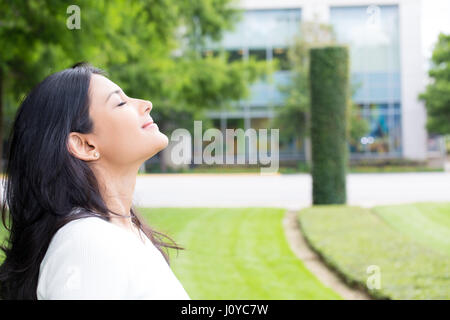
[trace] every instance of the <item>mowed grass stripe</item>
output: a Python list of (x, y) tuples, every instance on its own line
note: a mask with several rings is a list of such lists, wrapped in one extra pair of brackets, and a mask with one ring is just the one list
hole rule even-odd
[(181, 208), (163, 208), (153, 209), (139, 208), (151, 226), (172, 236), (177, 243), (188, 249), (180, 252), (177, 258), (174, 249), (170, 254), (172, 268), (192, 299), (341, 299), (339, 295), (325, 286), (310, 273), (290, 249), (283, 230), (282, 221), (285, 213), (285, 209), (263, 208)]
[(372, 210), (383, 219), (388, 224), (400, 232), (408, 236), (413, 240), (421, 243), (429, 247), (430, 249), (435, 250), (450, 256), (450, 203), (416, 203), (414, 204), (387, 206), (378, 206)]
[(379, 216), (368, 209), (346, 206), (317, 206), (300, 211), (299, 217), (303, 232), (316, 251), (320, 252), (327, 262), (342, 273), (349, 282), (354, 282), (366, 287), (367, 279), (374, 274), (366, 272), (368, 267), (374, 265), (380, 269), (381, 288), (376, 288), (370, 291), (375, 297), (398, 299), (450, 299), (450, 293), (449, 260), (447, 256), (420, 243), (389, 225)]

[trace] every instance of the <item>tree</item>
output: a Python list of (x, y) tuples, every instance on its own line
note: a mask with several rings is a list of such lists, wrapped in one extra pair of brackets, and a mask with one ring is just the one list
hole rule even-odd
[(423, 100), (425, 103), (427, 111), (427, 127), (428, 131), (438, 134), (450, 134), (450, 34), (446, 35), (441, 32), (432, 54), (432, 63), (433, 65), (428, 74), (431, 79), (431, 83), (427, 85), (425, 92), (419, 95), (419, 99)]
[[(48, 68), (48, 63), (56, 52), (52, 48), (57, 43), (67, 43), (67, 39), (60, 30), (65, 27), (65, 16), (67, 5), (57, 1), (47, 2), (18, 0), (20, 1), (0, 1), (0, 8), (0, 52), (0, 142), (4, 140), (2, 136), (6, 133), (3, 126), (4, 102), (15, 101), (34, 84), (39, 81)], [(3, 144), (0, 143), (0, 156), (2, 155)]]
[(0, 2), (0, 65), (0, 159), (2, 159), (3, 151), (3, 137), (9, 133), (17, 107), (24, 96), (31, 88), (49, 74), (68, 67), (76, 62), (98, 56), (102, 49), (96, 44), (105, 42), (106, 35), (102, 28), (103, 24), (103, 13), (104, 1), (92, 1), (81, 0), (76, 3), (82, 8), (82, 29), (69, 29), (66, 24), (69, 17), (68, 8), (72, 3), (68, 1), (18, 0), (5, 0)]
[[(67, 8), (72, 4), (68, 1), (19, 0), (0, 2), (0, 46), (9, 50), (0, 50), (0, 101), (7, 103), (8, 115), (13, 115), (21, 98), (35, 84), (49, 74), (67, 67), (78, 61), (87, 61), (107, 71), (111, 79), (119, 84), (128, 95), (151, 100), (154, 106), (152, 114), (162, 127), (180, 120), (200, 116), (205, 108), (219, 108), (232, 99), (242, 98), (247, 92), (247, 82), (252, 80), (263, 70), (259, 63), (226, 64), (221, 56), (203, 59), (199, 51), (204, 38), (219, 39), (223, 31), (232, 27), (239, 15), (239, 11), (231, 7), (231, 0), (138, 0), (129, 2), (117, 0), (77, 1), (81, 15), (81, 29), (69, 30), (66, 25)], [(7, 130), (1, 120), (4, 108), (0, 102), (0, 125), (3, 132)]]

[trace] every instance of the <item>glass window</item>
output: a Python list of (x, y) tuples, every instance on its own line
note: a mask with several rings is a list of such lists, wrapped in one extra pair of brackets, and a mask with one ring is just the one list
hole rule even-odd
[[(238, 139), (237, 135), (233, 137), (227, 137), (225, 134), (224, 139), (224, 140), (226, 151), (226, 153), (230, 155), (236, 155), (241, 154), (246, 151), (245, 150), (245, 144), (242, 144), (242, 139)], [(244, 130), (245, 122), (246, 121), (242, 118), (228, 118), (227, 121), (226, 125), (226, 129), (240, 129)], [(233, 143), (233, 149), (230, 149), (231, 143)]]
[(393, 115), (393, 124), (390, 130), (390, 136), (392, 143), (392, 148), (391, 152), (401, 152), (401, 145), (402, 147), (401, 140), (401, 117), (399, 113)]
[(202, 52), (202, 57), (217, 57), (219, 55), (219, 51), (215, 50), (206, 50)]
[(353, 58), (351, 64), (353, 72), (383, 72), (398, 70), (400, 69), (399, 52), (399, 29), (398, 6), (357, 6), (355, 7), (330, 7), (330, 19), (337, 36), (338, 40), (349, 44)]
[(286, 9), (265, 9), (247, 10), (243, 12), (242, 20), (235, 25), (234, 30), (230, 31), (224, 33), (221, 43), (225, 48), (237, 48), (245, 46), (251, 48), (262, 48), (274, 46), (285, 46), (299, 30), (299, 26), (301, 14), (301, 8), (288, 8)]
[(290, 68), (290, 66), (287, 54), (287, 49), (285, 48), (274, 48), (273, 51), (272, 55), (273, 59), (277, 59), (279, 64), (279, 69), (282, 70), (289, 70)]
[(230, 63), (237, 60), (241, 60), (243, 59), (243, 55), (244, 53), (243, 49), (238, 49), (240, 50), (231, 50), (227, 51), (228, 53), (228, 62), (230, 62)]
[(216, 119), (212, 119), (212, 128), (216, 128), (220, 130), (221, 128), (221, 119), (219, 118), (214, 118)]
[(350, 145), (350, 151), (352, 152), (369, 154), (374, 153), (399, 153), (401, 150), (401, 117), (399, 109), (395, 109), (400, 104), (381, 104), (372, 103), (368, 104), (359, 104), (359, 110), (355, 111), (359, 116), (367, 121), (368, 125), (368, 131), (361, 137), (359, 141)]
[(255, 130), (262, 129), (269, 129), (270, 127), (270, 119), (268, 118), (252, 118), (251, 121), (251, 128), (254, 128)]
[(249, 57), (252, 57), (257, 60), (265, 60), (267, 59), (266, 50), (265, 48), (263, 49), (249, 49)]
[(355, 91), (354, 100), (361, 102), (386, 102), (390, 99), (399, 99), (400, 81), (399, 22), (397, 5), (372, 6), (336, 7), (330, 7), (330, 20), (339, 41), (349, 44), (350, 48), (352, 82), (359, 83), (360, 87)]
[(337, 37), (338, 41), (348, 44), (350, 49), (350, 60), (351, 80), (353, 88), (353, 102), (360, 104), (360, 116), (368, 122), (369, 130), (356, 145), (350, 146), (351, 152), (374, 153), (396, 153), (401, 151), (401, 113), (399, 31), (398, 5), (384, 5), (380, 6), (372, 5), (369, 6), (346, 6), (330, 8), (330, 20)]

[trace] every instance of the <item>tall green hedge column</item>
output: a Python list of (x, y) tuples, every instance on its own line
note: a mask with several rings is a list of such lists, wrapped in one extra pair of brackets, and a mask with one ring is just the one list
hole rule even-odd
[(311, 129), (313, 194), (313, 204), (341, 204), (346, 203), (346, 173), (348, 154), (346, 139), (347, 133), (347, 113), (349, 69), (349, 61), (347, 47), (331, 46), (322, 48), (315, 48), (310, 50)]

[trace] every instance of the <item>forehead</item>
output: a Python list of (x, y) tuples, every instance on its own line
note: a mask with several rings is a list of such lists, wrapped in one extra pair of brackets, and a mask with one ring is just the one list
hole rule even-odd
[(120, 89), (120, 87), (116, 84), (107, 78), (101, 75), (97, 74), (92, 74), (91, 76), (89, 88), (89, 93), (92, 103), (100, 102), (104, 103), (109, 94), (113, 91)]

